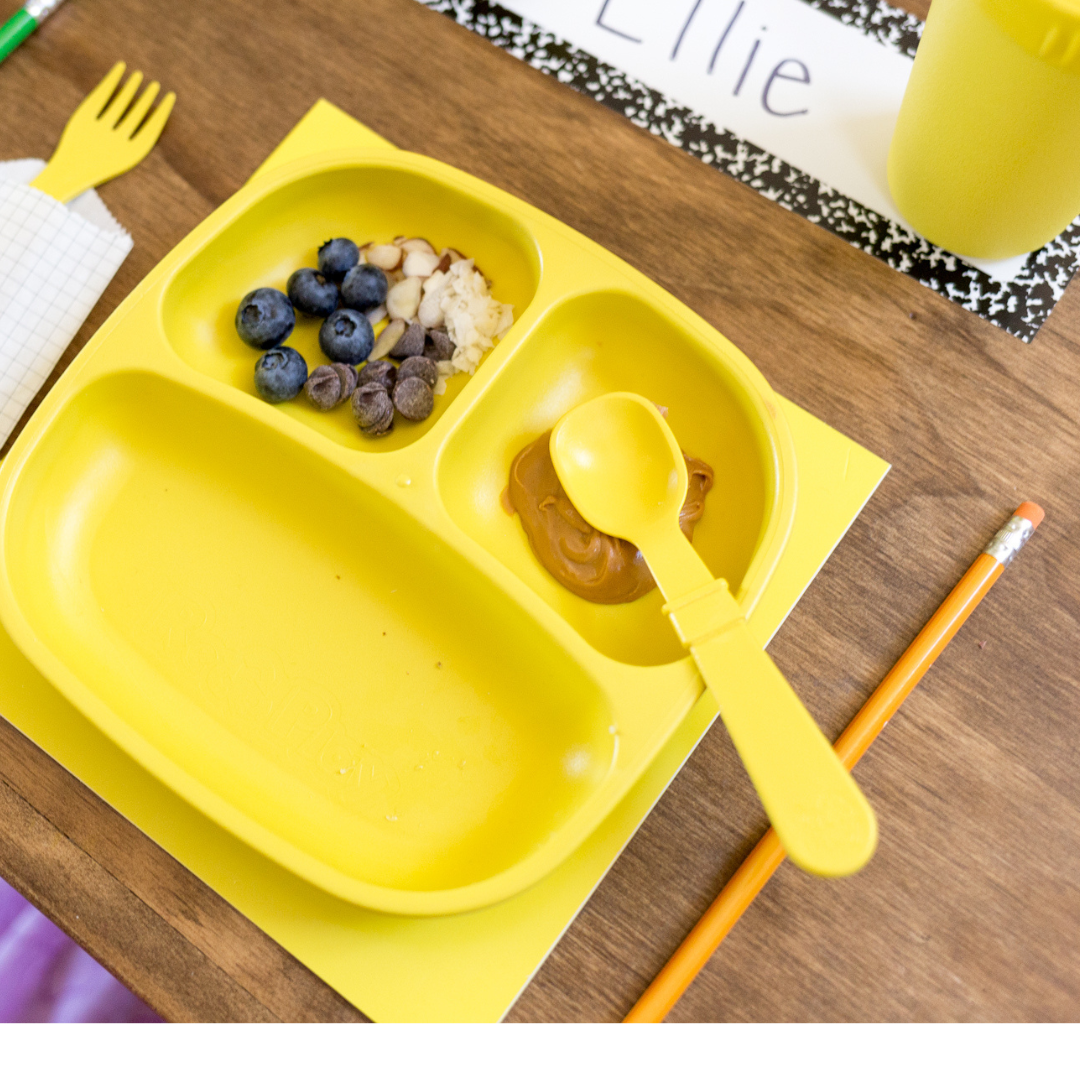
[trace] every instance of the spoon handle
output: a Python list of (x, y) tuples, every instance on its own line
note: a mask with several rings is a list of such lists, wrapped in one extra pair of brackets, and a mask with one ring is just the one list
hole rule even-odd
[[(744, 615), (722, 579), (713, 579), (683, 534), (681, 552), (669, 541), (657, 566), (644, 554), (660, 583), (669, 568), (675, 581), (709, 581), (671, 600), (665, 608), (684, 644), (688, 646), (706, 683), (716, 699), (724, 723), (787, 855), (804, 870), (823, 876), (843, 876), (859, 870), (872, 855), (878, 838), (874, 812), (812, 717), (747, 626)], [(691, 557), (701, 568), (692, 571)]]

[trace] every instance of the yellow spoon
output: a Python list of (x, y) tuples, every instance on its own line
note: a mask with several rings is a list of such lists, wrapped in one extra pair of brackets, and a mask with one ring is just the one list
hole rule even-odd
[(726, 727), (788, 856), (804, 870), (827, 877), (851, 874), (867, 863), (877, 843), (875, 814), (809, 713), (748, 629), (743, 614), (724, 581), (713, 577), (679, 528), (678, 517), (689, 484), (684, 459), (670, 428), (652, 403), (636, 394), (611, 392), (566, 413), (553, 430), (549, 446), (556, 472), (572, 503), (589, 523), (603, 532), (629, 540), (640, 549), (667, 602), (665, 609), (716, 699)]

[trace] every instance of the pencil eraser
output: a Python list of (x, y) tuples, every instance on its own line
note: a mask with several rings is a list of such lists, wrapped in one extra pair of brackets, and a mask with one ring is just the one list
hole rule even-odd
[(1015, 511), (1014, 516), (1019, 516), (1025, 518), (1031, 522), (1033, 528), (1037, 528), (1044, 518), (1045, 515), (1043, 510), (1039, 505), (1029, 501), (1025, 501)]

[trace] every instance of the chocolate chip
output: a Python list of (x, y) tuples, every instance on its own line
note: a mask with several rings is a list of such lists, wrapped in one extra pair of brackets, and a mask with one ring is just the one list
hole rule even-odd
[(435, 387), (438, 377), (438, 371), (435, 361), (425, 356), (413, 356), (403, 361), (398, 370), (397, 375), (398, 381), (411, 377), (419, 377), (431, 387)]
[(397, 377), (397, 370), (394, 364), (386, 360), (378, 360), (376, 361), (369, 361), (360, 368), (358, 375), (358, 385), (365, 385), (371, 383), (376, 383), (380, 385), (389, 393), (393, 390)]
[(389, 350), (389, 356), (399, 359), (421, 354), (424, 350), (425, 338), (425, 331), (423, 325), (418, 321), (413, 320), (409, 325), (393, 347)]
[(326, 411), (336, 406), (341, 399), (341, 393), (342, 385), (340, 377), (334, 366), (328, 364), (316, 367), (309, 376), (304, 385), (305, 392), (309, 400), (321, 411)]
[(421, 378), (413, 376), (398, 380), (394, 388), (393, 403), (399, 412), (407, 419), (415, 421), (422, 421), (430, 415), (434, 406), (434, 397), (432, 388)]
[(357, 370), (349, 364), (335, 363), (330, 366), (337, 372), (341, 385), (341, 392), (338, 401), (342, 402), (349, 398), (357, 386)]
[(362, 433), (371, 436), (384, 435), (393, 429), (394, 407), (386, 390), (380, 383), (370, 382), (358, 387), (352, 396), (351, 402), (354, 415)]
[(435, 360), (447, 360), (452, 357), (454, 350), (454, 345), (450, 337), (445, 331), (437, 329), (427, 331), (428, 345), (424, 350), (424, 354)]

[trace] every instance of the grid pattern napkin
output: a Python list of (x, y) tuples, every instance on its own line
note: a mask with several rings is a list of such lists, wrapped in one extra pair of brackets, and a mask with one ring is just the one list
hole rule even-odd
[(0, 446), (4, 443), (133, 246), (131, 237), (110, 214), (96, 192), (90, 191), (66, 205), (27, 185), (45, 165), (43, 161), (33, 159), (0, 163)]

